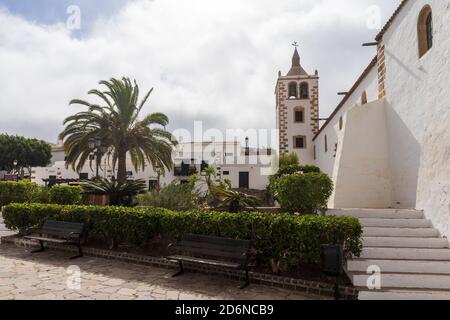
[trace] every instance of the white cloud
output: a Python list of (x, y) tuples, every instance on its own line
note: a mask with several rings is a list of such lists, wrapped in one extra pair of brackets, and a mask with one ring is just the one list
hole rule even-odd
[(53, 141), (60, 130), (63, 118), (78, 110), (66, 104), (73, 98), (85, 98), (88, 90), (97, 86), (98, 80), (127, 76), (137, 79), (142, 90), (156, 87), (145, 112), (163, 111), (173, 120), (171, 128), (185, 127), (190, 128), (194, 119), (205, 120), (206, 125), (223, 129), (233, 127), (246, 128), (270, 128), (275, 126), (274, 87), (278, 70), (288, 71), (292, 50), (289, 44), (295, 40), (300, 42), (300, 52), (305, 69), (311, 73), (318, 68), (321, 76), (321, 115), (328, 116), (338, 101), (336, 92), (348, 89), (375, 53), (373, 49), (360, 47), (362, 42), (372, 40), (376, 32), (366, 28), (367, 8), (374, 3), (380, 5), (386, 18), (399, 1), (373, 0), (293, 0), (275, 1), (263, 0), (229, 1), (203, 0), (163, 0), (149, 1), (141, 0), (126, 4), (115, 16), (97, 21), (81, 39), (72, 37), (63, 23), (50, 26), (38, 25), (0, 9), (0, 131), (38, 137)]

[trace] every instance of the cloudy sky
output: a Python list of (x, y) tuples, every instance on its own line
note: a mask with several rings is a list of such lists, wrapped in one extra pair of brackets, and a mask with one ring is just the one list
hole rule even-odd
[[(291, 43), (298, 40), (303, 67), (312, 74), (316, 68), (320, 76), (320, 105), (322, 117), (327, 117), (339, 102), (336, 92), (348, 90), (375, 54), (375, 47), (361, 47), (362, 42), (371, 41), (398, 4), (399, 0), (198, 0), (0, 0), (0, 132), (36, 137), (54, 142), (62, 127), (62, 121), (67, 115), (82, 110), (67, 104), (73, 98), (87, 98), (86, 91), (97, 87), (98, 80), (127, 76), (137, 80), (142, 90), (155, 89), (144, 112), (165, 112), (171, 120), (170, 129), (192, 128), (194, 120), (202, 120), (205, 128), (275, 128), (275, 105), (274, 88), (278, 71), (288, 72), (293, 49)], [(80, 10), (80, 29), (77, 28), (77, 17), (69, 5), (76, 5)]]

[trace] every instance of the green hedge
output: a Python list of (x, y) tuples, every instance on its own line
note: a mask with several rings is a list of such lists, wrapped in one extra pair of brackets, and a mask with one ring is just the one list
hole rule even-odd
[(83, 188), (76, 186), (68, 186), (56, 185), (49, 189), (47, 187), (38, 185), (32, 182), (24, 182), (0, 181), (0, 208), (12, 203), (48, 203), (66, 205), (74, 205), (81, 204), (83, 195)]
[(82, 188), (78, 186), (72, 186), (54, 185), (49, 191), (49, 202), (53, 204), (68, 205), (74, 205), (81, 204), (83, 192)]
[(3, 214), (7, 228), (23, 232), (32, 227), (40, 227), (46, 219), (52, 219), (64, 221), (82, 222), (87, 224), (90, 236), (108, 243), (131, 243), (137, 245), (142, 244), (156, 236), (161, 236), (178, 239), (186, 233), (213, 235), (238, 239), (252, 239), (259, 260), (269, 264), (280, 262), (286, 268), (295, 266), (299, 260), (306, 262), (318, 262), (320, 258), (320, 244), (332, 242), (336, 235), (345, 245), (345, 253), (359, 256), (362, 248), (361, 238), (362, 234), (362, 228), (357, 218), (343, 217), (297, 216), (285, 214), (283, 215), (256, 213), (242, 213), (238, 214), (223, 212), (196, 211), (186, 212), (176, 212), (165, 209), (110, 207), (80, 206), (68, 206), (33, 204), (12, 204), (4, 208)]
[(44, 203), (48, 202), (48, 194), (46, 188), (31, 182), (22, 182), (4, 181), (0, 181), (0, 208), (11, 203), (31, 203), (35, 202), (40, 203)]

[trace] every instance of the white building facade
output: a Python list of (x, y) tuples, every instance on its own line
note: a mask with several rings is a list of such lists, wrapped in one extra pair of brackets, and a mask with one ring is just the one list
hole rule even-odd
[[(449, 2), (440, 0), (404, 0), (377, 37), (377, 54), (320, 130), (312, 139), (313, 159), (309, 162), (307, 157), (303, 157), (304, 162), (317, 165), (332, 178), (335, 184), (335, 190), (329, 202), (330, 208), (411, 208), (424, 210), (425, 214), (444, 235), (450, 236), (450, 24)], [(280, 148), (283, 152), (298, 151), (290, 146), (285, 150), (283, 144), (295, 135), (288, 124), (288, 128), (280, 126), (280, 132), (285, 132), (288, 137), (280, 140)], [(283, 94), (277, 89), (277, 96)]]
[[(132, 165), (131, 159), (127, 159), (128, 179), (141, 179), (147, 182), (150, 190), (159, 182), (162, 187), (176, 181), (182, 183), (189, 181), (190, 176), (195, 173), (201, 174), (206, 165), (216, 168), (216, 182), (226, 179), (230, 180), (233, 188), (264, 190), (268, 187), (268, 170), (270, 170), (272, 154), (274, 151), (266, 149), (261, 150), (243, 147), (237, 142), (189, 142), (179, 144), (173, 151), (172, 155), (174, 166), (162, 174), (155, 170), (148, 162), (144, 170), (135, 170)], [(53, 146), (53, 164), (49, 167), (37, 167), (32, 169), (32, 181), (42, 185), (52, 180), (82, 180), (91, 179), (97, 176), (97, 168), (95, 159), (88, 160), (82, 170), (77, 172), (70, 167), (66, 167), (64, 148), (59, 144)], [(113, 166), (107, 154), (100, 161), (98, 176), (106, 178), (116, 177), (116, 170)]]

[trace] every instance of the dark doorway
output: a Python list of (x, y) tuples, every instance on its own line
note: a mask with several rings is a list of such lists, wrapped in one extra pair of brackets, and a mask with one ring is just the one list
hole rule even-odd
[(249, 189), (249, 172), (239, 172), (239, 188)]
[(158, 180), (149, 180), (149, 191), (155, 191), (157, 189), (158, 185)]

